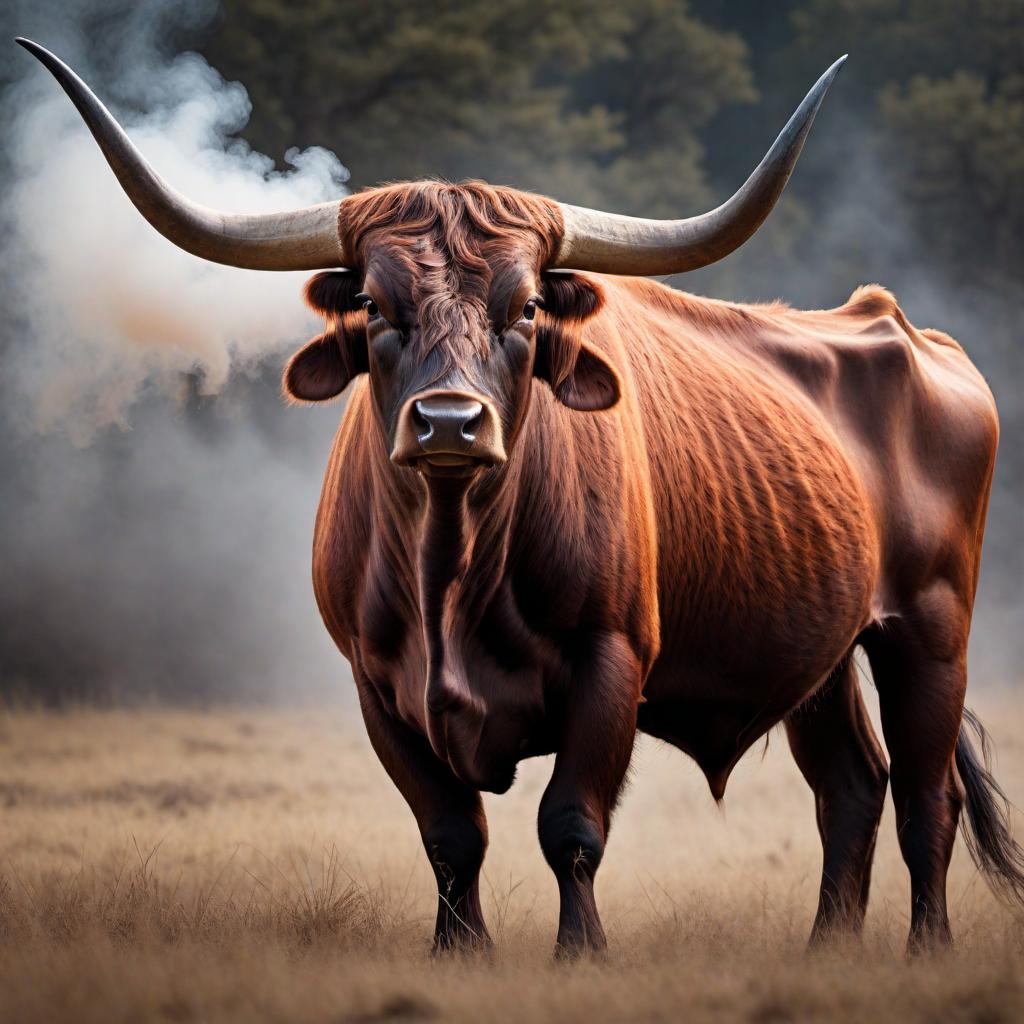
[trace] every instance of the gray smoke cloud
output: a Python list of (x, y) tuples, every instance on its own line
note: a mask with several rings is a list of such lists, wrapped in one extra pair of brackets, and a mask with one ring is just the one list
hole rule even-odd
[[(216, 267), (180, 252), (150, 229), (123, 195), (66, 97), (28, 55), (11, 43), (0, 46), (3, 195), (0, 348), (0, 565), (0, 689), (35, 696), (316, 699), (349, 699), (348, 669), (320, 624), (309, 581), (310, 539), (322, 472), (341, 408), (288, 409), (279, 401), (277, 378), (284, 356), (318, 329), (300, 301), (303, 274), (263, 274)], [(992, 282), (984, 291), (949, 280), (939, 259), (922, 247), (892, 187), (892, 176), (879, 152), (863, 145), (865, 112), (844, 111), (838, 88), (819, 120), (790, 192), (751, 243), (723, 264), (674, 282), (687, 290), (738, 299), (781, 298), (810, 308), (841, 304), (856, 286), (876, 279), (893, 290), (914, 324), (945, 329), (962, 342), (993, 385), (1006, 427), (992, 507), (971, 655), (974, 684), (1016, 682), (1023, 651), (1020, 550), (1021, 346), (1006, 350), (993, 343), (992, 324), (1014, 308), (1020, 282)], [(7, 27), (47, 45), (79, 70), (125, 123), (139, 147), (168, 180), (195, 199), (228, 209), (260, 211), (304, 205), (343, 194), (344, 167), (325, 149), (293, 151), (283, 172), (239, 139), (250, 111), (243, 86), (225, 82), (199, 55), (178, 52), (217, 12), (213, 1), (132, 3), (119, 0), (16, 2)], [(800, 215), (799, 190), (816, 175), (828, 193), (825, 215), (795, 234), (782, 229)]]
[[(32, 695), (299, 696), (337, 689), (347, 670), (319, 623), (309, 583), (309, 547), (320, 477), (339, 410), (284, 409), (277, 394), (276, 375), (285, 355), (319, 330), (300, 299), (306, 274), (263, 274), (208, 264), (176, 249), (149, 227), (126, 199), (72, 105), (46, 72), (12, 42), (1, 66), (9, 84), (0, 111), (4, 132), (4, 306), (11, 312), (2, 333), (5, 438), (0, 443), (0, 463), (6, 470), (2, 547), (8, 582), (0, 596), (3, 638), (0, 684)], [(300, 207), (344, 194), (345, 169), (335, 154), (320, 148), (289, 151), (285, 171), (238, 139), (251, 108), (243, 85), (226, 82), (199, 54), (163, 54), (158, 45), (176, 30), (197, 28), (217, 11), (213, 3), (92, 4), (20, 4), (13, 28), (53, 48), (91, 82), (159, 173), (194, 200), (229, 210), (256, 212)], [(100, 18), (107, 18), (108, 63), (95, 67), (85, 37)]]
[[(32, 358), (16, 361), (17, 386), (32, 396), (34, 423), (42, 432), (67, 431), (77, 443), (88, 443), (99, 428), (127, 425), (129, 409), (146, 390), (178, 395), (183, 372), (197, 376), (200, 394), (219, 394), (233, 371), (250, 371), (316, 327), (298, 301), (305, 274), (262, 274), (209, 264), (173, 247), (148, 226), (126, 199), (76, 112), (52, 80), (32, 68), (27, 104), (16, 100), (10, 154), (13, 184), (5, 199), (10, 233), (8, 250), (20, 254), (16, 271), (27, 329), (34, 341)], [(127, 131), (160, 174), (198, 202), (230, 211), (263, 212), (304, 206), (339, 196), (347, 173), (335, 155), (321, 148), (289, 151), (290, 171), (276, 171), (272, 159), (253, 151), (236, 136), (246, 125), (252, 108), (241, 84), (227, 83), (198, 54), (183, 54), (163, 64), (140, 49), (127, 55), (137, 104), (145, 111), (124, 116)]]

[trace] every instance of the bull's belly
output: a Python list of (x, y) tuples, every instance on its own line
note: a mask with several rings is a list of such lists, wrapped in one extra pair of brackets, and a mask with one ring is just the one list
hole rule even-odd
[(718, 507), (732, 509), (727, 516), (668, 497), (659, 540), (659, 597), (661, 649), (648, 678), (638, 716), (639, 728), (679, 746), (695, 758), (719, 795), (734, 764), (758, 738), (811, 695), (850, 650), (859, 635), (879, 616), (880, 556), (874, 513), (851, 467), (823, 441), (818, 461), (806, 454), (791, 479), (780, 471), (762, 472), (757, 487), (741, 488), (737, 482), (756, 475), (752, 466), (719, 481)]
[(732, 704), (722, 701), (666, 701), (649, 699), (639, 710), (637, 727), (640, 731), (669, 743), (686, 753), (696, 762), (706, 777), (715, 799), (721, 799), (732, 770), (746, 751), (783, 717), (778, 711), (761, 708), (752, 703), (739, 702)]
[(808, 651), (799, 644), (772, 643), (760, 651), (744, 646), (742, 634), (721, 642), (720, 657), (714, 658), (706, 637), (695, 643), (689, 655), (670, 642), (656, 661), (644, 689), (645, 702), (638, 708), (638, 728), (683, 750), (693, 758), (705, 774), (716, 800), (723, 795), (730, 772), (746, 751), (782, 719), (811, 696), (849, 652), (865, 623), (853, 619), (835, 624), (831, 641)]

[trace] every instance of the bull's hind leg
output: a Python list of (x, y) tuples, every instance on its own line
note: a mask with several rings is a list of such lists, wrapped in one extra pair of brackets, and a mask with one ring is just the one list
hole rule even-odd
[(848, 658), (819, 691), (786, 720), (787, 735), (796, 763), (814, 792), (817, 822), (823, 848), (823, 865), (818, 908), (811, 935), (812, 944), (842, 933), (860, 933), (867, 904), (874, 847), (885, 798), (888, 776), (885, 759), (864, 706), (853, 660)]
[(954, 756), (961, 723), (966, 685), (966, 644), (970, 613), (948, 588), (942, 585), (919, 597), (908, 614), (863, 637), (879, 694), (883, 731), (891, 762), (891, 779), (900, 847), (911, 878), (911, 922), (908, 946), (911, 950), (947, 945), (951, 939), (946, 902), (946, 879), (963, 799), (962, 786), (955, 767)]
[(438, 906), (434, 936), (434, 952), (489, 947), (491, 941), (483, 916), (479, 894), (479, 877), (488, 841), (487, 825), (480, 793), (460, 781), (446, 764), (438, 759), (426, 741), (399, 721), (386, 714), (371, 686), (360, 684), (361, 707), (370, 740), (384, 767), (408, 803), (416, 819), (438, 885)]

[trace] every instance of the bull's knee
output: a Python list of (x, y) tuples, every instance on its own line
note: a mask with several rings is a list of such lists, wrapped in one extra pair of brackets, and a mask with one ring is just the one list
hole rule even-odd
[(877, 821), (883, 810), (889, 787), (889, 774), (887, 766), (883, 759), (868, 763), (868, 769), (855, 796), (859, 807), (863, 812), (866, 818)]
[(603, 831), (594, 820), (578, 807), (542, 807), (538, 820), (538, 831), (540, 843), (547, 862), (558, 877), (593, 878), (603, 856), (605, 841)]
[(440, 820), (425, 829), (422, 835), (424, 846), (437, 877), (441, 892), (463, 890), (475, 880), (483, 862), (487, 846), (487, 833), (475, 822), (465, 817)]

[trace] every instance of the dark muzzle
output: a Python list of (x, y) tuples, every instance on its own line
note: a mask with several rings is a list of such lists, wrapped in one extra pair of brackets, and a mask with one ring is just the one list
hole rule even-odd
[(391, 460), (397, 464), (414, 466), (425, 470), (470, 468), (479, 465), (493, 465), (506, 461), (499, 420), (491, 403), (482, 397), (456, 391), (433, 391), (414, 396), (401, 409)]

